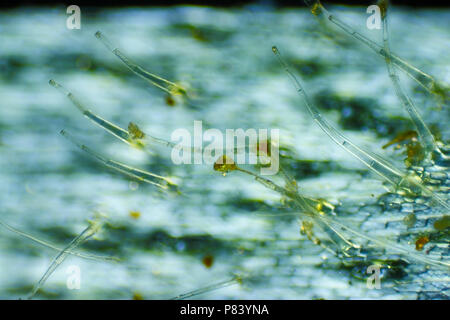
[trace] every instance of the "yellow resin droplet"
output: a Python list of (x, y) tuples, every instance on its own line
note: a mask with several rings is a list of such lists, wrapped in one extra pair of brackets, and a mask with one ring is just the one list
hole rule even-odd
[(429, 242), (429, 240), (428, 236), (423, 236), (418, 239), (417, 240), (415, 244), (416, 246), (416, 250), (418, 251), (422, 251), (424, 246)]
[(171, 107), (176, 105), (176, 101), (172, 95), (170, 94), (166, 96), (166, 103), (168, 106), (172, 106)]
[(333, 205), (324, 199), (320, 198), (318, 200), (317, 198), (316, 210), (320, 212), (321, 214), (325, 214), (324, 209), (327, 208), (331, 210), (333, 210), (335, 209), (334, 205)]
[(131, 122), (130, 122), (128, 126), (128, 131), (130, 136), (133, 140), (138, 139), (142, 139), (145, 137), (145, 133), (142, 131), (140, 129), (135, 123)]
[(130, 211), (129, 215), (130, 215), (131, 218), (136, 219), (140, 218), (141, 214), (139, 211)]
[[(187, 98), (187, 90), (182, 84), (177, 82), (167, 87), (168, 89), (169, 96), (173, 101), (174, 105), (177, 101), (176, 100), (176, 98)], [(167, 99), (166, 102), (168, 102)]]
[(321, 212), (323, 208), (323, 204), (320, 202), (318, 202), (316, 206), (316, 209), (320, 212)]
[(406, 149), (407, 157), (405, 160), (405, 165), (409, 167), (410, 166), (419, 164), (424, 160), (426, 155), (424, 149), (421, 144), (417, 141), (412, 141), (412, 142), (406, 145)]
[(381, 147), (384, 149), (385, 149), (390, 146), (408, 140), (413, 140), (417, 139), (417, 132), (413, 130), (408, 130), (410, 131), (405, 131), (400, 133), (390, 141), (386, 144)]
[(208, 254), (209, 255), (204, 256), (202, 260), (203, 265), (207, 268), (211, 268), (214, 262), (214, 258), (213, 256)]
[(290, 180), (290, 181), (286, 183), (286, 188), (289, 190), (294, 192), (298, 192), (298, 185), (296, 181), (294, 180)]
[(228, 157), (224, 155), (224, 156), (219, 157), (214, 164), (214, 170), (217, 171), (222, 172), (223, 176), (225, 176), (227, 172), (233, 171), (237, 169), (238, 168), (235, 164), (233, 160)]
[(405, 165), (408, 167), (420, 164), (425, 158), (426, 154), (424, 149), (418, 140), (418, 136), (417, 131), (411, 130), (409, 131), (401, 132), (394, 138), (382, 147), (384, 149), (392, 145), (396, 145), (395, 149), (401, 149), (402, 147), (406, 147), (406, 153), (407, 157), (405, 160)]
[(133, 300), (144, 300), (143, 296), (141, 296), (143, 295), (137, 292), (136, 291), (133, 295)]
[(317, 16), (321, 13), (322, 9), (321, 10), (322, 5), (321, 5), (320, 1), (317, 1), (313, 6), (311, 9), (311, 13), (316, 16)]
[(311, 235), (312, 236), (313, 223), (307, 221), (303, 221), (300, 229), (300, 233), (303, 235), (307, 235), (309, 239)]
[(314, 226), (312, 222), (306, 221), (302, 221), (302, 225), (300, 229), (300, 233), (303, 235), (306, 235), (308, 239), (317, 245), (320, 245), (321, 243), (320, 239), (314, 236), (313, 229)]

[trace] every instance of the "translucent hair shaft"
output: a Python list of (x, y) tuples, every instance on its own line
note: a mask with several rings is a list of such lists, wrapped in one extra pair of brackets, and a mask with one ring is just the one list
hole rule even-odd
[(168, 185), (173, 185), (173, 182), (168, 178), (143, 170), (132, 167), (114, 160), (108, 159), (105, 158), (85, 145), (81, 143), (69, 133), (65, 130), (61, 130), (61, 134), (70, 141), (81, 149), (95, 158), (106, 166), (114, 170), (122, 173), (143, 182), (153, 185), (162, 189), (168, 189)]
[(387, 58), (391, 59), (393, 63), (405, 72), (409, 76), (429, 92), (434, 93), (441, 92), (442, 88), (432, 76), (419, 69), (392, 53), (386, 51), (384, 47), (369, 39), (357, 31), (341, 20), (334, 14), (330, 12), (323, 6), (319, 0), (304, 0), (305, 4), (310, 7), (312, 13), (317, 16), (322, 16), (334, 24), (352, 37), (370, 48), (377, 54), (383, 58)]
[(106, 48), (110, 51), (117, 57), (134, 73), (143, 79), (162, 90), (169, 94), (173, 94), (173, 89), (176, 89), (180, 92), (185, 93), (185, 89), (179, 85), (175, 83), (165, 79), (157, 75), (146, 70), (137, 64), (127, 57), (115, 46), (111, 42), (102, 32), (98, 31), (95, 33), (95, 37), (103, 43)]
[(390, 51), (388, 26), (387, 7), (388, 5), (387, 0), (384, 0), (382, 4), (382, 11), (381, 18), (382, 16), (383, 43), (384, 49), (387, 54), (385, 56), (385, 60), (389, 76), (394, 87), (395, 92), (402, 105), (409, 115), (417, 131), (420, 140), (425, 150), (427, 159), (431, 154), (431, 152), (436, 151), (440, 153), (433, 136), (431, 132), (423, 120), (413, 102), (402, 87), (393, 62)]
[(447, 209), (450, 209), (446, 201), (437, 195), (423, 184), (422, 180), (417, 175), (411, 174), (407, 174), (403, 172), (381, 156), (368, 151), (356, 145), (336, 129), (323, 117), (319, 111), (311, 102), (308, 96), (297, 78), (282, 58), (278, 49), (275, 46), (271, 49), (288, 75), (296, 90), (302, 98), (305, 106), (313, 119), (326, 134), (337, 144), (365, 165), (372, 171), (397, 188), (403, 189), (409, 192), (418, 192), (426, 196), (431, 196), (434, 200)]

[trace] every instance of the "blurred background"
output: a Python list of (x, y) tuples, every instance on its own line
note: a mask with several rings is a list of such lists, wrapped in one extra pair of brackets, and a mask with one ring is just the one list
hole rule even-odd
[[(121, 258), (120, 262), (93, 261), (71, 256), (51, 275), (36, 299), (164, 299), (230, 279), (236, 274), (244, 276), (243, 281), (196, 297), (200, 299), (413, 299), (448, 298), (447, 273), (426, 271), (397, 257), (376, 251), (366, 253), (372, 259), (389, 261), (382, 270), (382, 290), (369, 290), (366, 285), (368, 261), (343, 260), (322, 249), (299, 233), (298, 213), (283, 202), (279, 195), (265, 188), (249, 177), (235, 171), (224, 177), (210, 166), (175, 166), (170, 159), (170, 151), (158, 147), (149, 155), (127, 146), (84, 118), (65, 97), (47, 83), (53, 78), (74, 93), (92, 111), (124, 128), (133, 121), (145, 132), (170, 141), (171, 132), (181, 127), (193, 131), (193, 120), (202, 120), (205, 128), (279, 128), (286, 169), (295, 178), (303, 195), (325, 199), (337, 207), (337, 213), (357, 221), (372, 221), (363, 228), (414, 247), (416, 236), (424, 234), (443, 213), (424, 205), (415, 207), (418, 223), (410, 229), (402, 221), (411, 211), (410, 200), (389, 193), (381, 182), (330, 140), (313, 122), (270, 48), (276, 44), (324, 115), (355, 142), (391, 158), (403, 168), (404, 151), (381, 147), (400, 133), (413, 128), (397, 99), (382, 59), (332, 25), (320, 23), (300, 1), (218, 2), (214, 6), (201, 2), (143, 3), (130, 1), (95, 7), (80, 0), (81, 30), (67, 29), (67, 5), (22, 3), (0, 9), (0, 220), (12, 226), (62, 248), (84, 229), (96, 210), (105, 213), (109, 219), (99, 235), (79, 248), (85, 252)], [(449, 29), (450, 10), (446, 7), (432, 8), (438, 2), (395, 1), (390, 14), (392, 51), (446, 83), (450, 82)], [(25, 298), (48, 267), (56, 252), (0, 226), (0, 299)], [(59, 131), (63, 128), (106, 157), (179, 180), (181, 195), (167, 194), (108, 169), (62, 137)], [(94, 33), (100, 29), (122, 52), (147, 70), (188, 87), (192, 98), (189, 102), (172, 101), (165, 93), (136, 76), (95, 38)], [(443, 142), (447, 142), (449, 113), (414, 82), (402, 77), (403, 84), (414, 100), (426, 122)], [(381, 31), (366, 29), (367, 3), (325, 1), (324, 5), (367, 37), (381, 44)], [(82, 274), (80, 290), (69, 290), (66, 285), (69, 267), (77, 266)], [(440, 252), (448, 257), (448, 237)]]

